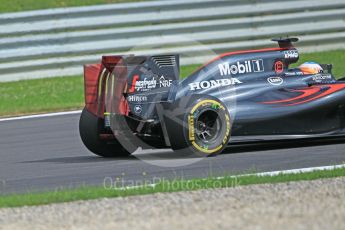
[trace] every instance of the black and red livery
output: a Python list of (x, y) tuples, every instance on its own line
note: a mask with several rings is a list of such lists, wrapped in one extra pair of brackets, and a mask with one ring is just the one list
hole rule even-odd
[(187, 78), (180, 80), (178, 55), (128, 56), (103, 56), (101, 64), (85, 65), (85, 106), (80, 121), (80, 133), (83, 141), (88, 149), (98, 155), (109, 157), (132, 154), (137, 148), (171, 148), (177, 152), (210, 155), (219, 154), (228, 144), (256, 141), (330, 137), (341, 137), (345, 135), (345, 78), (336, 79), (332, 72), (332, 64), (321, 64), (323, 71), (313, 74), (306, 74), (290, 66), (298, 61), (299, 53), (292, 44), (298, 40), (294, 38), (272, 39), (280, 44), (278, 48), (232, 52), (223, 54), (202, 66)]

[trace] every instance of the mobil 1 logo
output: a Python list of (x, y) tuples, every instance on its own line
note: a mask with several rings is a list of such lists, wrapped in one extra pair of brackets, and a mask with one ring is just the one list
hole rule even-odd
[(236, 64), (224, 63), (218, 65), (218, 66), (221, 76), (227, 76), (241, 74), (252, 73), (263, 72), (264, 70), (264, 66), (263, 59), (258, 59), (254, 60), (248, 60), (240, 62), (239, 60)]

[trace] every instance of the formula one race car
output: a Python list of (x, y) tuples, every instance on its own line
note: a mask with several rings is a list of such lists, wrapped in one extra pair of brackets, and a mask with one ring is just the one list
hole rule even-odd
[(91, 152), (104, 157), (113, 157), (131, 154), (137, 149), (170, 148), (177, 152), (190, 153), (207, 156), (219, 154), (228, 144), (244, 142), (304, 138), (339, 137), (345, 135), (345, 78), (338, 80), (332, 75), (332, 65), (307, 62), (297, 68), (288, 67), (299, 60), (299, 54), (292, 44), (297, 38), (271, 39), (279, 44), (279, 48), (274, 48), (226, 53), (212, 60), (185, 79), (179, 78), (179, 55), (138, 56), (131, 55), (123, 56), (103, 56), (101, 64), (86, 65), (84, 69), (85, 91), (85, 106), (80, 119), (80, 133), (82, 141)]

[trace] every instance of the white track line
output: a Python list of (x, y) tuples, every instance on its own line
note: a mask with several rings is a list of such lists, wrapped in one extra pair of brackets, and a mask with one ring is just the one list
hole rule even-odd
[(46, 117), (61, 116), (65, 115), (80, 114), (81, 112), (81, 110), (79, 110), (77, 111), (60, 112), (54, 113), (40, 114), (24, 116), (15, 117), (3, 118), (0, 119), (0, 122), (8, 121), (23, 120), (27, 119), (42, 118)]
[[(275, 176), (284, 174), (284, 175), (288, 174), (292, 174), (305, 173), (317, 171), (326, 171), (336, 169), (345, 168), (345, 164), (340, 164), (342, 165), (325, 166), (315, 167), (303, 168), (287, 170), (276, 171), (248, 174), (234, 175), (229, 177), (233, 178), (238, 178), (248, 176)], [(121, 190), (142, 188), (144, 186), (140, 185), (137, 185), (139, 186), (126, 186), (122, 187), (112, 188), (111, 189)], [(158, 183), (153, 183), (151, 184), (146, 184), (145, 186), (153, 187), (154, 188), (157, 184)], [(229, 178), (225, 176), (224, 176), (220, 177), (216, 177), (215, 179), (220, 179)], [(202, 180), (207, 180), (206, 178)]]
[[(332, 170), (334, 169), (345, 168), (345, 164), (340, 164), (342, 165), (324, 166), (314, 167), (304, 168), (294, 169), (277, 171), (265, 172), (249, 174), (245, 174), (232, 176), (233, 177), (252, 176), (275, 176), (285, 174), (292, 174), (305, 173), (317, 171)], [(218, 177), (221, 178), (225, 178), (223, 177)]]

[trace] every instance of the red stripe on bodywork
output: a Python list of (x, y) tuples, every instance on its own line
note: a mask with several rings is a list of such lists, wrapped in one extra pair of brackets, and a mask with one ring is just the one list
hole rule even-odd
[(302, 94), (296, 97), (294, 97), (289, 99), (266, 102), (262, 102), (265, 104), (273, 104), (284, 103), (291, 102), (302, 99), (309, 97), (319, 92), (320, 92), (321, 88), (317, 87), (311, 87), (309, 88), (302, 89), (296, 90), (291, 90), (291, 92), (301, 92)]
[[(290, 98), (291, 99), (279, 100), (275, 101), (263, 102), (263, 104), (278, 104), (289, 103), (282, 106), (291, 106), (303, 104), (325, 97), (341, 90), (345, 89), (345, 84), (333, 84), (331, 85), (322, 85), (314, 86), (307, 88), (295, 90), (291, 90), (297, 92), (301, 92), (302, 94), (296, 97)], [(320, 93), (323, 87), (328, 87), (328, 88), (325, 92)], [(302, 99), (304, 99), (304, 100), (297, 102), (295, 102)]]
[[(333, 85), (322, 85), (324, 86), (331, 87), (324, 92), (316, 96), (306, 100), (300, 102), (292, 103), (294, 104), (289, 104), (289, 106), (297, 105), (306, 103), (312, 101), (316, 100), (317, 99), (322, 98), (339, 91), (345, 89), (345, 84), (337, 84)], [(323, 86), (320, 86), (320, 90), (321, 88)]]

